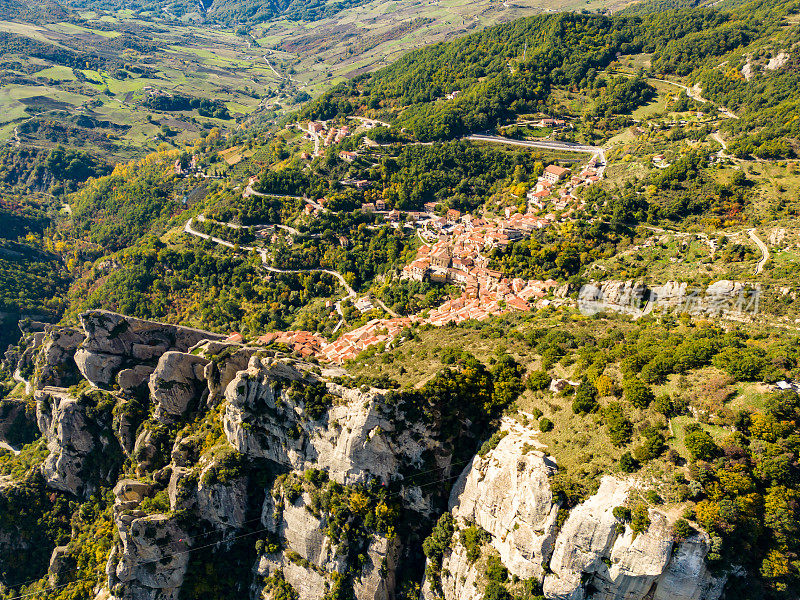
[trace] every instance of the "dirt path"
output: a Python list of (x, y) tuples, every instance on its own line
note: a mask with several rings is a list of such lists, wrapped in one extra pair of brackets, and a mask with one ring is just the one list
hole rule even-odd
[(767, 246), (758, 236), (755, 229), (750, 229), (748, 233), (753, 242), (758, 246), (762, 253), (762, 259), (758, 262), (755, 271), (756, 276), (761, 273), (766, 263), (770, 259), (770, 254)]
[(18, 367), (13, 374), (13, 379), (19, 383), (23, 383), (25, 387), (25, 395), (31, 395), (32, 386), (30, 382), (22, 377)]

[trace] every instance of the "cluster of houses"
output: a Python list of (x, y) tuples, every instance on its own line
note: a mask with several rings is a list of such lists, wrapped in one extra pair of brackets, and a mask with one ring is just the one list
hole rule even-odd
[[(435, 244), (421, 246), (414, 261), (402, 269), (402, 277), (418, 281), (429, 280), (439, 283), (461, 284), (468, 289), (477, 287), (483, 278), (500, 279), (500, 274), (487, 268), (488, 260), (482, 253), (496, 247), (502, 247), (513, 241), (521, 239), (535, 231), (549, 225), (553, 216), (549, 214), (550, 219), (530, 214), (511, 213), (510, 208), (504, 217), (490, 221), (470, 215), (459, 216), (458, 221), (447, 229), (447, 233), (443, 233)], [(456, 215), (449, 215), (443, 219), (452, 222)]]
[(310, 121), (304, 126), (299, 126), (303, 133), (304, 140), (313, 140), (315, 144), (315, 149), (314, 154), (317, 156), (321, 155), (322, 149), (329, 147), (342, 141), (351, 134), (349, 126), (345, 125), (339, 128), (335, 127), (330, 127), (324, 122)]
[(331, 362), (338, 363), (353, 359), (363, 350), (381, 343), (388, 343), (395, 339), (403, 329), (411, 325), (418, 318), (406, 317), (400, 317), (389, 319), (371, 319), (367, 324), (340, 336), (337, 340), (323, 348), (321, 357)]
[(546, 167), (542, 175), (537, 181), (535, 187), (528, 191), (527, 198), (529, 204), (540, 210), (548, 207), (561, 212), (579, 201), (574, 193), (577, 188), (597, 182), (602, 178), (605, 166), (593, 157), (586, 166), (576, 175), (570, 176), (571, 170), (555, 165), (550, 165)]

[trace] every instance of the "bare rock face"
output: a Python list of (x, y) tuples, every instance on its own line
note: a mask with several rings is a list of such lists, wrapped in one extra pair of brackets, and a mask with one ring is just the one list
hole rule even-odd
[(223, 423), (227, 439), (241, 454), (268, 459), (293, 469), (301, 470), (310, 467), (326, 470), (331, 478), (343, 484), (363, 483), (376, 477), (385, 483), (397, 477), (403, 465), (421, 464), (424, 451), (436, 447), (430, 432), (418, 424), (398, 423), (386, 406), (382, 394), (375, 391), (364, 392), (331, 384), (327, 384), (327, 391), (335, 400), (321, 420), (315, 421), (308, 416), (301, 401), (291, 397), (286, 391), (293, 380), (314, 384), (317, 378), (298, 369), (290, 363), (252, 357), (247, 370), (237, 374), (226, 389), (227, 405)]
[(217, 481), (211, 475), (216, 465), (211, 464), (200, 472), (183, 467), (173, 467), (168, 488), (171, 510), (192, 510), (197, 519), (210, 523), (217, 530), (235, 530), (241, 527), (245, 522), (248, 503), (247, 488), (247, 478), (238, 476), (228, 481)]
[(534, 577), (541, 580), (554, 543), (558, 508), (553, 502), (548, 477), (556, 472), (555, 462), (535, 447), (539, 444), (534, 433), (505, 418), (501, 429), (507, 433), (496, 447), (484, 457), (476, 456), (456, 483), (451, 494), (450, 504), (453, 516), (462, 522), (472, 522), (486, 530), (492, 537), (492, 546), (496, 548), (510, 573), (524, 579)]
[[(496, 446), (484, 456), (476, 456), (455, 484), (449, 501), (457, 531), (474, 524), (487, 532), (491, 552), (496, 552), (510, 573), (524, 580), (532, 577), (543, 581), (545, 598), (556, 600), (665, 600), (675, 598), (682, 600), (715, 600), (720, 597), (725, 578), (716, 578), (706, 569), (704, 559), (710, 547), (707, 535), (699, 534), (681, 543), (674, 542), (668, 517), (654, 508), (649, 510), (650, 527), (638, 535), (612, 515), (614, 507), (626, 505), (637, 482), (632, 479), (603, 478), (598, 492), (571, 510), (560, 530), (556, 531), (558, 507), (553, 501), (548, 479), (556, 470), (555, 462), (538, 450), (535, 435), (511, 420), (504, 419), (502, 425), (505, 435)], [(470, 560), (457, 532), (442, 560), (440, 574), (433, 583), (427, 579), (423, 584), (422, 600), (479, 600), (483, 595), (484, 580), (480, 561)]]
[(602, 559), (609, 556), (616, 537), (615, 529), (618, 521), (612, 514), (614, 507), (624, 505), (634, 482), (630, 480), (623, 481), (606, 476), (597, 493), (571, 511), (557, 538), (550, 566), (552, 574), (547, 576), (544, 581), (545, 594), (554, 598), (583, 598), (583, 573), (593, 573), (607, 568)]
[(117, 558), (113, 552), (109, 562), (109, 587), (117, 597), (132, 600), (177, 600), (189, 561), (189, 542), (187, 534), (179, 527), (172, 517), (160, 514), (137, 517), (123, 513), (115, 517), (120, 539), (120, 547)]
[(198, 404), (200, 396), (205, 388), (204, 368), (211, 361), (202, 357), (187, 353), (172, 351), (168, 351), (161, 356), (155, 369), (150, 378), (149, 385), (151, 399), (156, 405), (155, 418), (164, 423), (169, 423), (182, 416), (191, 408)]
[(113, 404), (100, 391), (74, 398), (65, 393), (56, 391), (37, 391), (37, 422), (40, 430), (46, 439), (50, 453), (42, 466), (42, 471), (48, 486), (77, 495), (89, 495), (95, 488), (98, 481), (110, 483), (114, 481), (121, 462), (121, 453), (118, 442), (111, 430)]
[(76, 364), (85, 378), (95, 385), (108, 386), (113, 382), (119, 370), (127, 364), (155, 364), (161, 355), (170, 350), (185, 352), (203, 339), (218, 340), (224, 336), (200, 330), (133, 318), (102, 310), (86, 311), (80, 315), (81, 324), (86, 334), (86, 339), (75, 354)]
[(636, 318), (654, 311), (666, 311), (679, 310), (701, 315), (726, 316), (740, 320), (757, 307), (757, 295), (748, 291), (747, 286), (741, 282), (726, 280), (715, 281), (704, 289), (694, 288), (683, 282), (668, 281), (662, 285), (649, 287), (640, 282), (615, 280), (590, 283), (582, 288), (578, 297), (578, 307), (585, 314), (609, 311), (624, 313)]
[(34, 380), (34, 384), (38, 389), (45, 386), (66, 387), (78, 383), (80, 376), (74, 358), (74, 354), (85, 337), (84, 333), (72, 328), (47, 326), (46, 334), (36, 359), (36, 367), (37, 375)]
[(597, 493), (572, 510), (558, 535), (550, 565), (552, 572), (544, 578), (544, 593), (549, 598), (580, 600), (589, 597), (600, 600), (623, 598), (632, 600), (678, 598), (697, 600), (716, 600), (721, 594), (725, 579), (714, 578), (704, 566), (704, 559), (710, 546), (702, 533), (676, 547), (671, 534), (671, 526), (666, 516), (654, 509), (649, 509), (650, 528), (636, 536), (627, 525), (621, 533), (617, 533), (617, 521), (612, 514), (613, 508), (624, 504), (635, 484), (632, 480), (621, 480), (605, 476)]
[(216, 406), (224, 397), (225, 389), (240, 371), (247, 369), (250, 358), (260, 350), (259, 348), (243, 346), (239, 344), (211, 341), (207, 341), (194, 346), (190, 351), (211, 360), (205, 367), (204, 376), (208, 383), (208, 395), (207, 402), (208, 406)]
[(654, 592), (653, 600), (699, 600), (720, 598), (726, 581), (726, 577), (716, 577), (710, 573), (706, 565), (705, 558), (711, 548), (710, 539), (706, 533), (702, 532), (682, 542), (675, 547), (665, 570), (659, 579)]
[(116, 378), (117, 383), (123, 394), (132, 394), (143, 385), (148, 383), (151, 375), (155, 369), (151, 366), (147, 365), (136, 365), (130, 368), (124, 369), (118, 372)]

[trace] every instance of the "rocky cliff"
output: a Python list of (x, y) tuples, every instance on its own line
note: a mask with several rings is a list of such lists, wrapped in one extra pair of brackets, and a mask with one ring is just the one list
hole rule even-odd
[[(638, 535), (613, 515), (614, 507), (628, 505), (638, 485), (634, 480), (607, 477), (595, 494), (567, 513), (554, 500), (549, 481), (559, 468), (537, 440), (537, 432), (510, 419), (502, 420), (503, 436), (491, 450), (473, 455), (483, 430), (456, 410), (464, 398), (343, 386), (322, 376), (318, 366), (263, 349), (225, 342), (207, 332), (93, 311), (80, 315), (81, 328), (45, 327), (26, 336), (22, 347), (6, 358), (31, 377), (37, 426), (47, 445), (47, 455), (37, 468), (49, 493), (63, 494), (64, 501), (97, 502), (108, 489), (111, 538), (98, 598), (125, 600), (175, 600), (202, 596), (209, 572), (217, 574), (237, 597), (311, 599), (350, 597), (360, 600), (392, 600), (421, 586), (423, 599), (479, 600), (487, 589), (487, 571), (500, 565), (515, 582), (542, 582), (545, 597), (563, 599), (716, 600), (725, 579), (713, 577), (704, 564), (710, 541), (702, 533), (678, 543), (671, 536), (671, 517), (651, 507), (649, 528)], [(455, 530), (438, 565), (423, 572), (422, 542), (448, 502), (444, 483), (455, 479), (448, 501)], [(74, 540), (48, 549), (52, 581), (68, 581), (81, 549)], [(17, 400), (0, 411), (9, 419), (23, 419), (25, 402)]]
[[(643, 533), (635, 534), (629, 526), (613, 515), (614, 508), (628, 504), (638, 484), (635, 480), (606, 476), (595, 494), (571, 510), (562, 525), (558, 526), (559, 507), (553, 500), (548, 479), (557, 468), (554, 462), (538, 449), (535, 434), (511, 420), (504, 420), (503, 429), (506, 433), (498, 445), (484, 456), (477, 456), (465, 470), (452, 490), (450, 505), (456, 530), (438, 573), (425, 581), (422, 597), (426, 600), (475, 600), (482, 598), (487, 582), (487, 557), (497, 556), (513, 578), (542, 581), (544, 596), (549, 599), (570, 600), (596, 599), (655, 600), (713, 600), (721, 596), (725, 578), (713, 576), (703, 560), (711, 547), (708, 537), (701, 533), (679, 543), (672, 538), (670, 517), (658, 510), (648, 509), (650, 525)], [(481, 532), (479, 553), (469, 551), (470, 537), (464, 531), (475, 526)]]

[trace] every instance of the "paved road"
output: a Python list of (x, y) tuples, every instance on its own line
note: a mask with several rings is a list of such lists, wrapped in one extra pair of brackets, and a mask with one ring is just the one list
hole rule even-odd
[(574, 152), (578, 152), (602, 155), (604, 149), (597, 147), (568, 142), (562, 141), (547, 141), (517, 140), (493, 135), (475, 134), (465, 138), (472, 141), (479, 141), (536, 148)]
[(770, 254), (767, 246), (758, 236), (755, 229), (750, 229), (748, 233), (750, 237), (753, 241), (758, 246), (762, 253), (762, 259), (758, 262), (755, 271), (756, 276), (761, 273), (766, 263), (770, 259)]
[[(200, 214), (195, 218), (200, 222), (212, 222), (236, 230), (256, 228), (261, 228), (276, 227), (298, 236), (302, 234), (295, 228), (286, 225), (274, 223), (266, 223), (254, 225), (243, 225), (227, 222), (221, 222), (207, 219), (204, 215)], [(315, 236), (310, 234), (310, 238)]]
[[(239, 246), (239, 250), (245, 252), (257, 251), (261, 258), (264, 268), (268, 271), (278, 273), (308, 273), (317, 272), (329, 274), (337, 279), (348, 294), (335, 304), (336, 311), (340, 315), (341, 319), (333, 331), (335, 333), (344, 323), (344, 315), (341, 306), (341, 302), (348, 299), (354, 299), (357, 295), (355, 291), (346, 281), (342, 274), (337, 271), (322, 268), (302, 269), (281, 269), (267, 265), (267, 251), (251, 246)], [(187, 234), (206, 239), (223, 246), (234, 249), (236, 245), (228, 241), (198, 231), (192, 227), (193, 218), (189, 218), (184, 226), (184, 230)]]

